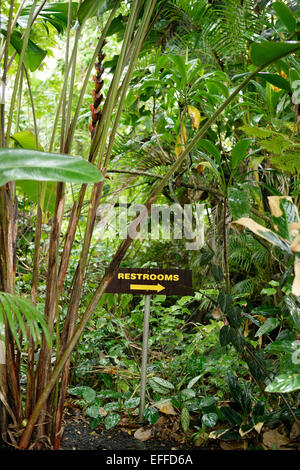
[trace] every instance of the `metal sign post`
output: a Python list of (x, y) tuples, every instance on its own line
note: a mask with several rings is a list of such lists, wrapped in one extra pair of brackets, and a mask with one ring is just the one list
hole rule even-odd
[(145, 294), (145, 300), (143, 334), (141, 374), (140, 400), (139, 417), (141, 423), (144, 418), (146, 382), (147, 374), (148, 344), (149, 334), (150, 310), (150, 303), (151, 295), (160, 293), (164, 295), (171, 295), (192, 296), (194, 293), (192, 286), (192, 271), (188, 270), (167, 269), (127, 268), (120, 268), (106, 289), (106, 293), (128, 293), (136, 295)]
[(146, 381), (147, 373), (147, 368), (148, 346), (149, 331), (150, 313), (150, 305), (151, 295), (149, 294), (145, 296), (144, 318), (143, 329), (143, 336), (142, 353), (141, 376), (140, 398), (139, 417), (140, 422), (142, 422), (144, 418), (145, 400)]

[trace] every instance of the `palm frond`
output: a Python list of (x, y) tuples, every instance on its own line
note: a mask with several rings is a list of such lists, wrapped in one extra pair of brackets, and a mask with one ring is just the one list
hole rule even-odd
[(41, 334), (44, 333), (49, 345), (51, 343), (49, 332), (45, 321), (43, 317), (36, 307), (26, 300), (15, 295), (3, 292), (0, 292), (0, 339), (4, 340), (5, 325), (8, 325), (15, 341), (18, 347), (21, 348), (20, 340), (21, 334), (24, 340), (28, 340), (28, 332), (30, 332), (35, 343), (41, 342)]
[(257, 283), (257, 279), (255, 278), (247, 278), (235, 284), (232, 288), (232, 294), (241, 296), (242, 295), (248, 296), (252, 294), (254, 290)]
[(239, 271), (242, 270), (248, 273), (254, 268), (259, 273), (267, 264), (269, 255), (268, 250), (264, 247), (255, 239), (248, 234), (242, 233), (237, 235), (232, 235), (229, 239), (229, 260), (232, 266), (238, 269)]
[[(184, 36), (192, 32), (196, 33), (199, 41), (198, 45), (205, 50), (210, 50), (216, 57), (216, 59), (229, 60), (247, 52), (249, 42), (259, 31), (263, 20), (259, 18), (254, 13), (254, 0), (245, 0), (243, 3), (238, 0), (229, 0), (225, 3), (215, 6), (204, 0), (174, 0), (167, 7), (166, 14), (169, 19), (178, 23), (184, 32), (182, 39), (184, 42)], [(178, 35), (177, 38), (177, 47), (178, 45)]]

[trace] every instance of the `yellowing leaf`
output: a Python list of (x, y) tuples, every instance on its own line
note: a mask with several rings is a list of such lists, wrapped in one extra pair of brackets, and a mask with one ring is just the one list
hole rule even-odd
[(205, 166), (201, 164), (197, 165), (195, 168), (197, 173), (200, 174), (204, 172)]
[[(243, 217), (238, 220), (233, 222), (243, 226), (247, 228), (257, 235), (263, 238), (265, 238), (263, 233), (271, 233), (273, 232), (269, 229), (259, 224), (253, 220), (249, 218)], [(266, 240), (270, 241), (267, 237)]]
[(259, 435), (264, 425), (264, 423), (262, 422), (257, 423), (254, 427), (254, 428), (257, 432)]
[(294, 239), (291, 245), (290, 246), (292, 252), (296, 253), (300, 252), (300, 234), (298, 234)]
[(298, 222), (293, 222), (289, 224), (289, 230), (292, 236), (296, 236), (298, 234), (298, 230), (300, 230), (300, 223)]
[(260, 324), (262, 324), (266, 321), (266, 317), (265, 317), (262, 315), (253, 315), (259, 319)]
[(286, 199), (292, 202), (292, 198), (289, 196), (269, 196), (268, 199), (268, 201), (272, 215), (277, 218), (277, 217), (281, 217), (283, 215), (280, 206), (280, 200), (285, 199)]
[(244, 437), (252, 431), (254, 430), (252, 429), (256, 430), (256, 431), (259, 435), (264, 424), (263, 422), (259, 422), (254, 426), (247, 430), (248, 431), (243, 432), (242, 429), (239, 429), (239, 435), (240, 433), (241, 437)]
[(200, 166), (200, 165), (208, 168), (212, 168), (212, 166), (210, 162), (204, 161), (202, 162), (201, 162), (197, 165)]
[(181, 142), (181, 139), (179, 135), (178, 135), (176, 139), (175, 151), (176, 157), (179, 157), (183, 151), (184, 150), (184, 146)]
[(179, 157), (183, 151), (184, 149), (184, 144), (188, 143), (187, 142), (187, 132), (184, 123), (181, 124), (181, 128), (179, 134), (178, 136), (177, 134), (176, 140), (175, 151), (176, 157)]
[(159, 409), (160, 412), (167, 415), (177, 415), (176, 411), (174, 409), (172, 404), (170, 400), (164, 400), (161, 402), (159, 402), (155, 404), (155, 407)]
[(183, 143), (186, 144), (187, 142), (187, 133), (185, 125), (182, 122), (181, 130), (181, 134)]
[(188, 106), (188, 110), (190, 118), (191, 118), (192, 124), (194, 130), (197, 130), (202, 119), (201, 120), (201, 116), (199, 110), (193, 106)]
[(249, 333), (249, 321), (247, 318), (246, 321), (244, 332), (244, 337), (247, 337)]

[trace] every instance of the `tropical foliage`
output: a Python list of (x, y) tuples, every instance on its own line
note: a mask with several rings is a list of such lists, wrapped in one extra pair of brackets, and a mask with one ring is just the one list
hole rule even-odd
[[(299, 222), (300, 9), (296, 2), (258, 1), (150, 0), (55, 2), (2, 1), (0, 54), (2, 69), (0, 176), (0, 423), (2, 439), (18, 448), (60, 448), (65, 398), (74, 396), (89, 418), (92, 429), (103, 423), (108, 430), (119, 424), (123, 412), (133, 421), (137, 419), (140, 353), (142, 338), (144, 301), (135, 296), (106, 294), (106, 288), (120, 266), (192, 268), (195, 296), (177, 297), (153, 296), (145, 421), (155, 425), (160, 415), (178, 416), (181, 439), (191, 438), (196, 445), (206, 445), (209, 440), (236, 441), (238, 447), (266, 448), (294, 446), (299, 416), (300, 247)], [(103, 213), (108, 203), (120, 211), (136, 203), (144, 204), (149, 224), (153, 203), (202, 206), (205, 234), (202, 249), (186, 251), (185, 240), (158, 240), (124, 237), (112, 225), (106, 238), (101, 228), (107, 221)], [(122, 225), (123, 231), (137, 222), (133, 218)], [(284, 423), (285, 435), (277, 430)]]

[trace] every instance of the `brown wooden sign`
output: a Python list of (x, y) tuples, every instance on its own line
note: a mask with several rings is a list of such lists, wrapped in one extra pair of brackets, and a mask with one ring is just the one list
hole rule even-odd
[(191, 296), (194, 294), (192, 286), (192, 271), (186, 270), (171, 269), (169, 270), (145, 268), (122, 268), (117, 271), (115, 276), (107, 287), (106, 292), (109, 293), (120, 293), (143, 294), (155, 294), (172, 295)]

